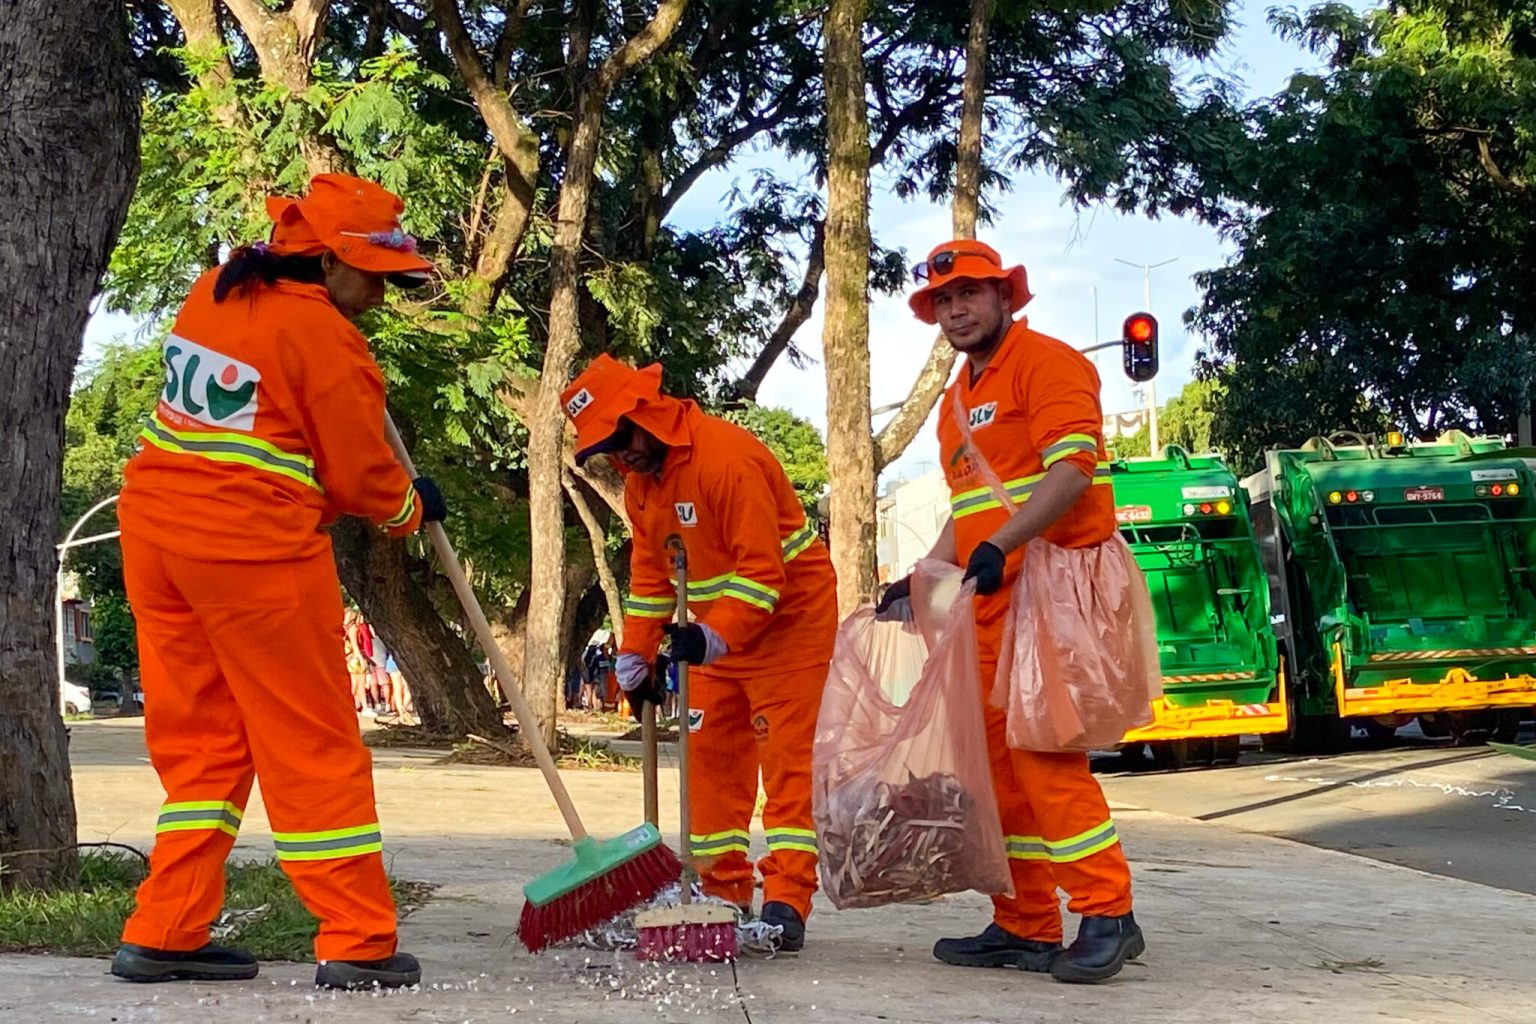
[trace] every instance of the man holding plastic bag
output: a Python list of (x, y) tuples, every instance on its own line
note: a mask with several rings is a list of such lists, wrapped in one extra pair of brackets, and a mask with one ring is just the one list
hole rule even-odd
[[(1145, 584), (1119, 537), (1102, 434), (1098, 376), (1089, 361), (1064, 343), (1033, 331), (1014, 315), (1031, 298), (1023, 266), (1005, 267), (992, 247), (960, 239), (937, 247), (912, 273), (920, 286), (908, 301), (919, 321), (939, 325), (966, 362), (941, 403), (938, 431), (953, 513), (930, 557), (963, 567), (977, 594), (974, 605), (989, 754), (1015, 894), (994, 896), (994, 923), (975, 937), (939, 940), (935, 958), (956, 965), (1046, 971), (1065, 982), (1098, 982), (1113, 976), (1146, 948), (1132, 912), (1130, 872), (1102, 791), (1090, 772), (1086, 753), (1098, 732), (1151, 716), (1148, 698), (1156, 689), (1156, 656)], [(1064, 951), (1058, 886), (1069, 894), (1069, 910), (1083, 916), (1076, 940)], [(900, 614), (912, 588), (904, 579), (889, 588), (876, 613)]]

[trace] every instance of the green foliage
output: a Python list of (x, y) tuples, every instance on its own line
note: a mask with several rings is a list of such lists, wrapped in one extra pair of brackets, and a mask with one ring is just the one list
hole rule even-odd
[(1338, 3), (1276, 16), (1278, 29), (1331, 59), (1326, 75), (1297, 75), (1285, 91), (1247, 111), (1249, 143), (1234, 148), (1212, 174), (1245, 207), (1224, 224), (1238, 251), (1227, 266), (1200, 276), (1205, 298), (1190, 319), (1210, 340), (1202, 375), (1224, 387), (1214, 432), (1221, 444), (1241, 450), (1249, 466), (1262, 445), (1345, 429), (1370, 432), (1390, 424), (1422, 437), (1453, 427), (1508, 434), (1536, 384), (1536, 269), (1536, 196), (1527, 185), (1536, 166), (1536, 41), (1529, 14), (1487, 1), (1469, 4), (1422, 2), (1360, 14)]
[(726, 417), (756, 435), (773, 453), (783, 467), (808, 515), (814, 515), (817, 502), (826, 491), (829, 477), (823, 438), (811, 423), (796, 416), (789, 409), (749, 405), (726, 413)]
[(92, 632), (97, 664), (120, 677), (129, 675), (137, 670), (138, 662), (134, 619), (125, 596), (117, 593), (105, 593), (94, 600), (91, 610)]
[[(135, 891), (147, 867), (141, 858), (109, 850), (81, 855), (78, 882), (71, 888), (44, 892), (22, 889), (0, 889), (0, 952), (43, 952), (65, 956), (110, 957), (118, 946), (124, 922), (133, 908)], [(227, 884), (222, 917), (214, 924), (215, 940), (241, 946), (263, 960), (304, 961), (310, 959), (318, 921), (307, 912), (276, 860), (232, 862), (226, 868)], [(423, 904), (431, 887), (390, 879), (396, 901), (405, 913)]]

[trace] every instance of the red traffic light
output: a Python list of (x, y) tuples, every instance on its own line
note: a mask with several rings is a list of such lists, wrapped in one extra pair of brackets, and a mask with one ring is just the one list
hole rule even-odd
[(1142, 312), (1132, 314), (1125, 319), (1122, 329), (1122, 354), (1124, 371), (1131, 380), (1138, 382), (1150, 381), (1157, 374), (1159, 365), (1158, 346), (1158, 324), (1156, 318), (1149, 313)]

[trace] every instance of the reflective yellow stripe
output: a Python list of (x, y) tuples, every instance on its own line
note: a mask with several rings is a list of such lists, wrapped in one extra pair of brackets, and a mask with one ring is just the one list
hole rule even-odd
[[(957, 519), (982, 512), (1003, 508), (990, 488), (979, 488), (953, 495), (951, 499), (952, 517)], [(1036, 485), (1047, 475), (1040, 473), (1008, 481), (1003, 485), (1014, 505), (1021, 505), (1027, 501)], [(1112, 484), (1110, 463), (1104, 461), (1096, 463), (1093, 484)]]
[(703, 602), (716, 600), (722, 597), (731, 597), (767, 611), (773, 611), (780, 596), (779, 591), (737, 574), (723, 574), (717, 577), (688, 582), (688, 601), (693, 602)]
[(1118, 843), (1118, 835), (1113, 821), (1107, 821), (1077, 835), (1061, 840), (1043, 840), (1050, 851), (1050, 859), (1055, 863), (1068, 863), (1083, 859)]
[(817, 535), (814, 527), (807, 522), (803, 527), (782, 541), (782, 555), (784, 563), (791, 561), (810, 547), (816, 539)]
[(315, 474), (313, 461), (305, 455), (285, 451), (250, 435), (224, 432), (194, 432), (178, 431), (166, 425), (155, 413), (139, 435), (140, 439), (165, 451), (202, 458), (216, 462), (237, 464), (283, 476), (324, 492)]
[(1031, 860), (1050, 860), (1052, 855), (1043, 837), (1036, 836), (1008, 835), (1006, 839), (1007, 854), (1010, 859)]
[(414, 511), (415, 505), (415, 490), (413, 486), (407, 493), (403, 506), (397, 515), (383, 523), (386, 528), (396, 528), (403, 525), (409, 521)]
[(1084, 434), (1069, 434), (1044, 448), (1041, 453), (1043, 466), (1048, 469), (1057, 462), (1077, 452), (1097, 453), (1098, 442), (1093, 436)]
[(163, 804), (160, 810), (156, 827), (156, 834), (181, 831), (216, 830), (236, 836), (243, 817), (243, 810), (229, 801), (193, 801)]
[(815, 830), (792, 828), (766, 829), (766, 838), (771, 851), (782, 850), (794, 850), (814, 854), (818, 853)]
[(344, 858), (382, 851), (382, 836), (378, 822), (340, 829), (301, 833), (273, 833), (278, 860), (307, 861)]
[(632, 594), (624, 601), (624, 610), (626, 614), (644, 618), (670, 618), (675, 610), (675, 598), (667, 597), (648, 597)]
[(704, 856), (716, 856), (736, 850), (746, 852), (750, 844), (749, 833), (744, 830), (728, 830), (721, 832), (689, 835), (690, 850), (693, 855)]

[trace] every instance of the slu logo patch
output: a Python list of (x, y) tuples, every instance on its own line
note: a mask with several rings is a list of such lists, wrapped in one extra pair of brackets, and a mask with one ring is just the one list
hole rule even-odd
[(972, 430), (977, 430), (989, 425), (994, 421), (997, 409), (997, 402), (993, 401), (970, 410), (969, 425)]
[(569, 416), (574, 419), (592, 403), (592, 395), (586, 388), (582, 388), (566, 403), (566, 409)]
[(701, 730), (705, 714), (703, 710), (690, 708), (688, 712), (689, 733), (697, 732)]
[(680, 524), (685, 527), (696, 527), (698, 523), (697, 511), (694, 503), (690, 502), (675, 503), (676, 513)]
[(163, 350), (165, 381), (161, 402), (162, 407), (182, 417), (208, 426), (239, 431), (252, 431), (259, 406), (260, 372), (250, 365), (178, 336), (172, 334), (165, 343)]

